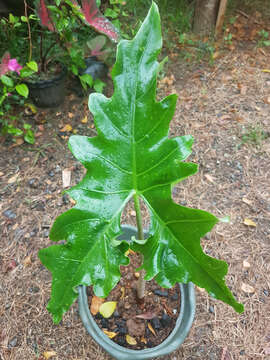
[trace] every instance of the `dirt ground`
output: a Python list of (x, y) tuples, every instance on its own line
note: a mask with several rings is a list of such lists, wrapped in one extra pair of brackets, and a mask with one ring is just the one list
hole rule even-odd
[[(261, 360), (270, 358), (270, 187), (269, 183), (270, 173), (270, 49), (266, 47), (259, 49), (254, 42), (249, 43), (239, 42), (235, 47), (221, 50), (211, 67), (208, 63), (186, 63), (169, 53), (171, 60), (164, 79), (160, 83), (160, 93), (176, 92), (179, 97), (176, 113), (171, 124), (171, 136), (190, 134), (194, 136), (195, 142), (190, 160), (200, 164), (199, 173), (177, 185), (173, 191), (174, 200), (184, 205), (207, 210), (219, 217), (230, 216), (230, 223), (220, 223), (201, 241), (205, 252), (229, 263), (227, 282), (235, 295), (245, 306), (245, 313), (238, 315), (228, 306), (214, 300), (202, 289), (196, 289), (197, 300), (196, 319), (186, 340), (179, 350), (162, 359), (166, 360), (192, 359), (221, 360)], [(82, 99), (73, 94), (69, 94), (63, 106), (57, 109), (41, 110), (26, 119), (37, 128), (37, 141), (34, 147), (26, 144), (15, 146), (7, 140), (0, 145), (0, 226), (1, 230), (0, 257), (0, 360), (39, 360), (54, 359), (63, 360), (110, 359), (86, 332), (79, 317), (77, 304), (73, 305), (59, 325), (54, 325), (46, 308), (50, 295), (51, 275), (41, 264), (37, 256), (38, 250), (50, 244), (49, 230), (56, 216), (72, 206), (72, 202), (63, 194), (62, 173), (65, 169), (71, 170), (71, 185), (75, 184), (82, 178), (83, 170), (68, 151), (67, 140), (72, 131), (93, 136), (95, 132), (91, 115), (87, 109), (87, 99)], [(129, 223), (135, 224), (134, 212), (128, 208), (126, 219)]]

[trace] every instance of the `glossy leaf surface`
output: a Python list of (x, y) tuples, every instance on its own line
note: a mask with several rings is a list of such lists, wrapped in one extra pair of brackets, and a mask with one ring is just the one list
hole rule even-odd
[(125, 255), (127, 243), (114, 241), (120, 231), (120, 216), (126, 204), (133, 196), (138, 197), (145, 201), (151, 215), (150, 237), (144, 245), (136, 243), (132, 246), (144, 254), (144, 265), (147, 279), (155, 278), (164, 287), (172, 286), (176, 282), (185, 282), (192, 281), (200, 287), (204, 287), (214, 296), (230, 304), (238, 311), (242, 311), (242, 306), (235, 301), (223, 279), (227, 271), (227, 264), (203, 254), (199, 239), (217, 223), (217, 218), (207, 212), (178, 206), (171, 198), (171, 186), (197, 172), (197, 164), (183, 162), (190, 154), (193, 141), (191, 135), (168, 139), (169, 125), (176, 106), (176, 95), (171, 95), (159, 102), (156, 101), (156, 77), (158, 69), (157, 57), (162, 45), (160, 23), (157, 7), (154, 3), (135, 38), (131, 41), (121, 41), (118, 46), (116, 63), (112, 71), (112, 77), (114, 81), (114, 94), (110, 99), (101, 94), (90, 94), (89, 105), (94, 117), (98, 135), (92, 138), (81, 136), (71, 136), (69, 146), (73, 154), (87, 168), (87, 173), (80, 183), (67, 192), (76, 202), (75, 207), (57, 218), (50, 233), (51, 240), (57, 241), (65, 239), (67, 243), (63, 245), (55, 245), (40, 251), (39, 256), (44, 265), (51, 271), (53, 276), (52, 295), (48, 308), (53, 315), (54, 321), (58, 322), (77, 296), (76, 286), (80, 284), (93, 285), (95, 294), (100, 297), (105, 297), (120, 279), (119, 265), (127, 265), (128, 259)]

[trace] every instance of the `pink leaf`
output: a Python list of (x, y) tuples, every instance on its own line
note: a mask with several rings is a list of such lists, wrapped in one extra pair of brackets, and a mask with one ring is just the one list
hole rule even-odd
[(54, 32), (55, 30), (54, 24), (53, 23), (50, 17), (49, 11), (48, 10), (46, 6), (45, 0), (40, 0), (39, 4), (38, 5), (38, 14), (42, 25), (47, 27), (49, 30)]
[(96, 31), (103, 33), (113, 40), (114, 41), (118, 41), (119, 39), (119, 34), (117, 30), (111, 22), (105, 17), (101, 14), (96, 4), (96, 0), (81, 0), (82, 5), (82, 9), (81, 10), (76, 0), (72, 0), (72, 3), (84, 14), (86, 22), (90, 24)]
[(2, 60), (0, 66), (0, 76), (4, 75), (5, 74), (9, 71), (8, 65), (10, 60), (10, 56), (9, 52), (7, 52), (3, 55)]

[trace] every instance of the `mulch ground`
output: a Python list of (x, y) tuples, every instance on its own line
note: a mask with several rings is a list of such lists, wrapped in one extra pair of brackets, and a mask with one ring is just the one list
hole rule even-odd
[[(230, 223), (220, 223), (201, 242), (206, 253), (229, 262), (229, 271), (226, 280), (235, 295), (245, 306), (245, 313), (238, 315), (228, 306), (211, 298), (204, 290), (196, 288), (197, 300), (196, 319), (186, 340), (179, 350), (162, 359), (166, 360), (192, 359), (226, 360), (243, 360), (270, 359), (270, 229), (269, 225), (270, 215), (270, 135), (270, 49), (265, 47), (262, 51), (254, 45), (227, 49), (219, 55), (212, 66), (195, 63), (191, 65), (175, 59), (171, 62), (165, 78), (160, 83), (160, 90), (163, 94), (175, 92), (179, 95), (176, 113), (171, 124), (171, 136), (190, 134), (196, 138), (190, 160), (200, 164), (199, 172), (175, 187), (173, 193), (175, 201), (183, 205), (204, 209), (219, 217), (230, 216)], [(0, 272), (0, 360), (57, 359), (61, 360), (110, 359), (94, 342), (84, 329), (78, 313), (77, 303), (73, 305), (59, 325), (54, 325), (46, 308), (50, 295), (50, 274), (41, 264), (37, 256), (37, 250), (50, 245), (49, 230), (56, 216), (72, 206), (72, 202), (63, 194), (62, 177), (63, 170), (71, 171), (71, 185), (76, 184), (83, 175), (83, 170), (67, 149), (67, 140), (72, 131), (93, 136), (95, 132), (91, 115), (87, 109), (87, 101), (70, 94), (61, 108), (43, 111), (28, 117), (28, 121), (33, 123), (38, 132), (37, 143), (33, 146), (25, 144), (16, 146), (7, 140), (0, 145), (0, 211), (1, 215)], [(130, 224), (135, 224), (134, 210), (128, 207), (125, 219)]]

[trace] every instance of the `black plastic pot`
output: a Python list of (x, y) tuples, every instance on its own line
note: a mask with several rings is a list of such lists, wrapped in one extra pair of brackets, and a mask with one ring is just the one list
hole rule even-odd
[(67, 70), (63, 67), (61, 72), (56, 75), (50, 79), (34, 81), (27, 81), (26, 83), (29, 89), (29, 95), (32, 100), (36, 106), (45, 108), (48, 107), (54, 107), (58, 106), (64, 102), (65, 96), (65, 82), (67, 74)]
[[(123, 347), (110, 340), (97, 325), (89, 310), (89, 308), (85, 286), (78, 287), (79, 297), (79, 310), (82, 321), (87, 331), (92, 337), (105, 351), (118, 360), (138, 360), (151, 359), (160, 356), (166, 355), (177, 349), (184, 341), (190, 329), (194, 319), (195, 313), (195, 304), (196, 306), (194, 286), (191, 282), (187, 284), (179, 284), (181, 295), (181, 304), (180, 313), (173, 331), (161, 344), (155, 347), (143, 350), (134, 350)], [(129, 226), (122, 226), (123, 233), (119, 239), (131, 239), (131, 236), (136, 236), (137, 233), (136, 228)]]

